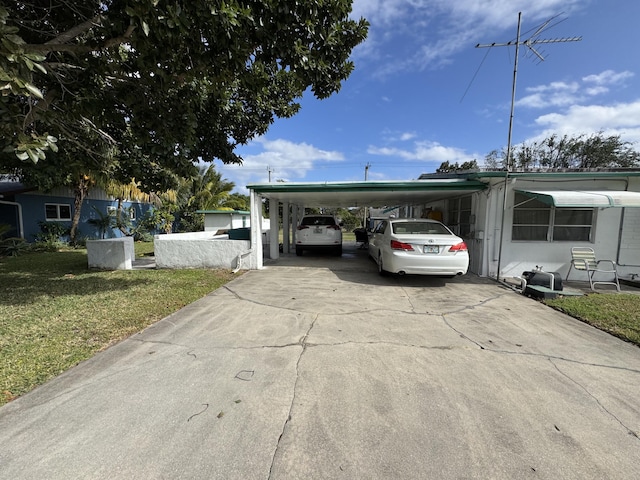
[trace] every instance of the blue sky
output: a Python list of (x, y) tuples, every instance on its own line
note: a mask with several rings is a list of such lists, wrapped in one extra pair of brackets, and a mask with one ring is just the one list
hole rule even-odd
[(554, 18), (538, 39), (582, 37), (582, 41), (541, 45), (535, 47), (546, 59), (542, 62), (524, 47), (520, 49), (512, 144), (530, 142), (554, 134), (589, 134), (601, 131), (620, 136), (640, 149), (640, 32), (640, 3), (636, 0), (372, 0), (354, 0), (353, 17), (364, 17), (371, 23), (368, 39), (353, 51), (355, 69), (338, 94), (321, 101), (305, 94), (300, 112), (292, 118), (276, 120), (267, 134), (236, 150), (244, 159), (243, 166), (226, 166), (216, 161), (216, 168), (244, 194), (248, 183), (284, 180), (293, 182), (362, 181), (368, 164), (368, 180), (409, 180), (433, 171), (444, 161), (461, 162), (476, 159), (481, 166), (487, 153), (507, 145), (515, 47), (475, 48), (476, 44), (503, 43), (516, 39), (518, 12), (522, 12), (521, 40), (528, 39), (543, 22)]

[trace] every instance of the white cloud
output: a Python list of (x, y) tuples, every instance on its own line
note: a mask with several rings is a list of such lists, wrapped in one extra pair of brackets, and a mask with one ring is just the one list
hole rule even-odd
[(550, 107), (561, 107), (579, 104), (590, 98), (601, 95), (607, 94), (610, 90), (609, 86), (618, 85), (622, 83), (627, 79), (633, 77), (633, 73), (626, 71), (620, 72), (616, 72), (612, 70), (607, 70), (599, 74), (595, 74), (586, 76), (581, 79), (582, 83), (578, 82), (564, 82), (558, 81), (547, 84), (527, 88), (527, 94), (516, 102), (516, 106), (540, 109)]
[(416, 137), (416, 134), (412, 132), (406, 132), (401, 134), (400, 139), (402, 141), (407, 141), (412, 139)]
[(551, 106), (557, 107), (571, 105), (580, 100), (580, 85), (576, 82), (569, 83), (561, 82), (553, 82), (547, 85), (542, 85), (535, 87), (528, 88), (526, 92), (532, 92), (517, 101), (515, 105), (532, 108), (543, 108)]
[(553, 113), (541, 116), (536, 119), (535, 123), (544, 129), (533, 140), (544, 139), (552, 134), (565, 135), (576, 135), (596, 133), (601, 131), (607, 135), (620, 135), (623, 141), (640, 142), (640, 99), (633, 102), (608, 105), (595, 105), (583, 106), (577, 105), (570, 107), (565, 113)]
[(624, 80), (628, 79), (634, 76), (633, 72), (626, 71), (620, 72), (616, 72), (612, 70), (607, 70), (597, 74), (589, 75), (582, 78), (585, 83), (591, 83), (595, 84), (599, 86), (612, 85), (616, 85), (624, 82)]
[(246, 148), (251, 149), (259, 148), (264, 150), (256, 154), (243, 154), (243, 165), (222, 165), (217, 168), (226, 178), (234, 182), (238, 188), (243, 190), (247, 183), (260, 182), (265, 182), (269, 180), (269, 168), (271, 172), (271, 180), (297, 181), (301, 179), (320, 162), (344, 162), (344, 155), (340, 152), (323, 150), (306, 143), (296, 143), (283, 139), (269, 140), (263, 136), (252, 141)]
[[(514, 33), (519, 11), (525, 11), (527, 23), (549, 19), (561, 11), (567, 14), (584, 7), (584, 0), (539, 0), (535, 2), (527, 0), (354, 0), (352, 17), (364, 16), (370, 22), (369, 37), (353, 54), (357, 58), (385, 59), (377, 74), (382, 76), (405, 71), (438, 67), (450, 62), (453, 55), (478, 43), (488, 43), (501, 40), (495, 37), (510, 29), (514, 29), (504, 41), (510, 40)], [(419, 45), (410, 51), (406, 45)], [(389, 46), (392, 51), (385, 51), (385, 46)]]
[(402, 132), (394, 131), (387, 129), (383, 131), (383, 138), (386, 143), (405, 142), (413, 139), (417, 136), (415, 132)]
[(611, 90), (609, 88), (602, 86), (597, 86), (595, 87), (585, 88), (585, 93), (589, 96), (593, 96), (602, 95), (607, 93)]
[(369, 154), (382, 156), (395, 157), (405, 160), (431, 162), (439, 164), (445, 161), (454, 162), (462, 162), (471, 161), (478, 157), (466, 153), (460, 148), (443, 146), (437, 142), (422, 141), (413, 143), (414, 148), (410, 150), (390, 147), (385, 147), (369, 146), (367, 150)]

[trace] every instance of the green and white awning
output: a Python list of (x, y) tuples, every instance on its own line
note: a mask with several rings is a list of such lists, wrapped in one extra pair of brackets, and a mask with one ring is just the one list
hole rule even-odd
[(558, 190), (539, 190), (517, 189), (517, 191), (531, 197), (550, 205), (557, 207), (572, 208), (598, 208), (621, 207), (640, 207), (640, 192), (618, 191), (608, 191), (610, 190), (596, 191)]

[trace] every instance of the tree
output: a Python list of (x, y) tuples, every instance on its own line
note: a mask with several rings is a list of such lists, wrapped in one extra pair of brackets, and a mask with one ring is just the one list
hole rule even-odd
[(176, 192), (172, 190), (161, 193), (147, 193), (142, 191), (139, 187), (139, 183), (134, 178), (128, 183), (122, 183), (110, 178), (106, 178), (100, 185), (107, 195), (116, 199), (117, 203), (113, 221), (115, 227), (119, 229), (124, 235), (131, 235), (131, 226), (130, 213), (123, 210), (123, 201), (133, 201), (151, 203), (157, 207), (161, 207), (164, 199), (171, 200), (175, 200)]
[(451, 164), (447, 161), (443, 162), (437, 170), (436, 168), (436, 173), (450, 173), (462, 171), (467, 171), (472, 170), (477, 171), (479, 168), (476, 160), (464, 162), (460, 165), (456, 162)]
[[(38, 188), (40, 191), (47, 192), (57, 187), (66, 187), (73, 191), (74, 197), (74, 212), (71, 223), (70, 236), (71, 243), (75, 243), (78, 225), (80, 220), (82, 205), (91, 188), (97, 183), (104, 182), (111, 176), (117, 167), (117, 162), (112, 158), (112, 154), (106, 150), (102, 153), (89, 157), (84, 157), (76, 144), (70, 143), (62, 146), (59, 150), (50, 153), (45, 161), (14, 166), (13, 170), (5, 167), (5, 171), (10, 171), (18, 177), (25, 183)], [(84, 137), (89, 141), (91, 135)]]
[[(118, 161), (111, 175), (126, 183), (136, 177), (145, 191), (161, 191), (175, 187), (175, 177), (188, 177), (194, 164), (201, 159), (208, 161), (217, 158), (226, 163), (241, 163), (242, 159), (234, 152), (236, 146), (266, 132), (275, 117), (291, 117), (301, 108), (297, 101), (308, 88), (321, 100), (338, 91), (355, 66), (349, 59), (352, 49), (366, 38), (368, 22), (349, 19), (352, 0), (310, 0), (302, 2), (275, 0), (62, 0), (58, 2), (19, 0), (0, 6), (0, 165), (16, 167), (15, 158), (22, 162), (49, 162), (52, 152), (63, 145), (75, 144), (91, 162), (107, 149), (116, 148)], [(94, 141), (85, 141), (88, 131)]]
[(182, 180), (175, 207), (176, 212), (179, 219), (179, 231), (202, 231), (204, 224), (203, 214), (195, 213), (199, 210), (234, 209), (249, 210), (249, 200), (247, 196), (231, 193), (235, 187), (234, 183), (222, 178), (222, 174), (216, 171), (214, 165), (207, 166), (200, 166), (196, 174), (190, 178)]
[(214, 165), (210, 165), (209, 167), (201, 166), (197, 175), (188, 180), (188, 187), (189, 197), (187, 201), (187, 205), (197, 210), (213, 210), (224, 206), (233, 189), (235, 184), (222, 178), (222, 174), (216, 171)]
[[(612, 168), (630, 168), (640, 166), (640, 152), (636, 151), (631, 143), (622, 141), (620, 135), (612, 135), (606, 136), (602, 131), (591, 135), (561, 136), (554, 134), (539, 142), (523, 143), (512, 148), (512, 167), (518, 170), (579, 169)], [(504, 168), (506, 161), (506, 150), (499, 151), (494, 150), (485, 157), (485, 166), (492, 168)]]

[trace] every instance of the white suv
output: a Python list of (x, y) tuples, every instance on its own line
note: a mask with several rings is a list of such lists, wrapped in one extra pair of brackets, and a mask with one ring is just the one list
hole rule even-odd
[(307, 215), (303, 217), (297, 229), (296, 238), (296, 255), (301, 256), (304, 249), (330, 249), (338, 256), (342, 255), (342, 232), (341, 227), (333, 215), (321, 215)]

